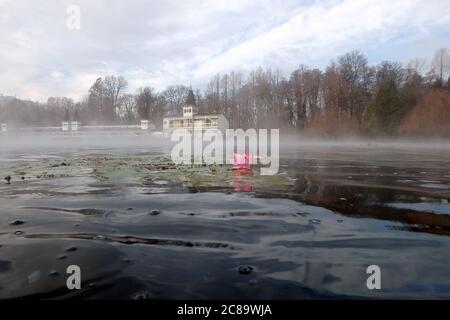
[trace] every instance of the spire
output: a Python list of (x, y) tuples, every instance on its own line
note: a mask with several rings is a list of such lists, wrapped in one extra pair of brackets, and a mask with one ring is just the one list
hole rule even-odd
[(191, 88), (188, 93), (186, 101), (186, 105), (196, 106), (196, 103), (193, 91), (192, 90)]

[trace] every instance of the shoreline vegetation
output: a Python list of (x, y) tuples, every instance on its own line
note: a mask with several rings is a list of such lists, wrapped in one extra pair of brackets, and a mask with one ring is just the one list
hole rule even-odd
[[(303, 65), (286, 76), (280, 70), (260, 69), (245, 73), (236, 71), (214, 76), (204, 91), (194, 90), (199, 112), (222, 113), (228, 118), (231, 128), (280, 128), (280, 133), (331, 139), (348, 137), (371, 138), (429, 138), (444, 139), (450, 137), (450, 54), (448, 49), (442, 48), (430, 59), (416, 59), (405, 65), (400, 63), (387, 61), (371, 66), (363, 52), (355, 51), (340, 56), (323, 70), (316, 69)], [(120, 76), (108, 76), (96, 80), (86, 95), (78, 102), (66, 97), (50, 97), (46, 103), (33, 102), (8, 96), (0, 95), (0, 123), (7, 123), (9, 127), (24, 127), (59, 126), (62, 121), (76, 120), (85, 125), (113, 125), (136, 124), (141, 119), (148, 119), (157, 131), (161, 129), (163, 116), (179, 115), (186, 96), (190, 88), (186, 86), (171, 86), (160, 93), (149, 87), (139, 88), (135, 94), (129, 93), (127, 80)]]

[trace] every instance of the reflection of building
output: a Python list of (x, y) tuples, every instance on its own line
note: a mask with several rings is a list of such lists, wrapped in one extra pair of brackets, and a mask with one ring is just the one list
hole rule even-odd
[(79, 129), (79, 122), (77, 121), (71, 121), (71, 130), (74, 131), (78, 131)]
[(183, 116), (176, 116), (164, 117), (163, 122), (163, 130), (165, 135), (171, 134), (175, 129), (196, 130), (201, 128), (202, 130), (213, 129), (224, 131), (229, 128), (229, 124), (224, 115), (217, 113), (209, 113), (205, 114), (197, 112), (197, 108), (193, 92), (189, 90), (186, 103), (183, 107)]
[(251, 192), (253, 191), (253, 187), (251, 179), (252, 179), (253, 175), (253, 171), (246, 169), (244, 170), (236, 170), (232, 172), (233, 179), (233, 183), (234, 191), (237, 192)]
[(81, 124), (79, 120), (78, 110), (75, 110), (73, 117), (73, 119), (71, 119), (69, 110), (66, 109), (64, 117), (62, 122), (61, 123), (61, 128), (63, 132), (72, 131), (79, 131)]

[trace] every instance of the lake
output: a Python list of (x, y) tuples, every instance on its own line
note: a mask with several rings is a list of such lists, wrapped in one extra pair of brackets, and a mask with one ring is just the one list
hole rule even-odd
[[(61, 134), (50, 135), (0, 135), (0, 298), (164, 299), (306, 299), (329, 298), (450, 298), (450, 143), (392, 143), (357, 141), (329, 142), (304, 139), (281, 139), (279, 173), (273, 176), (260, 176), (256, 170), (235, 170), (230, 166), (175, 165), (170, 161), (171, 141), (140, 135), (65, 135)], [(82, 289), (70, 291), (66, 286), (68, 265), (79, 265), (82, 276)], [(366, 286), (368, 265), (378, 265), (381, 271), (381, 290), (369, 290)], [(2, 179), (11, 176), (10, 184)]]

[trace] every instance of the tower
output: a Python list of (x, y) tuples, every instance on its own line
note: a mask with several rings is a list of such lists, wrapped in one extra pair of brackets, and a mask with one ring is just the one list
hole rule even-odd
[(193, 118), (193, 117), (197, 112), (197, 108), (195, 99), (193, 91), (190, 89), (188, 93), (185, 105), (183, 107), (183, 117), (186, 118)]

